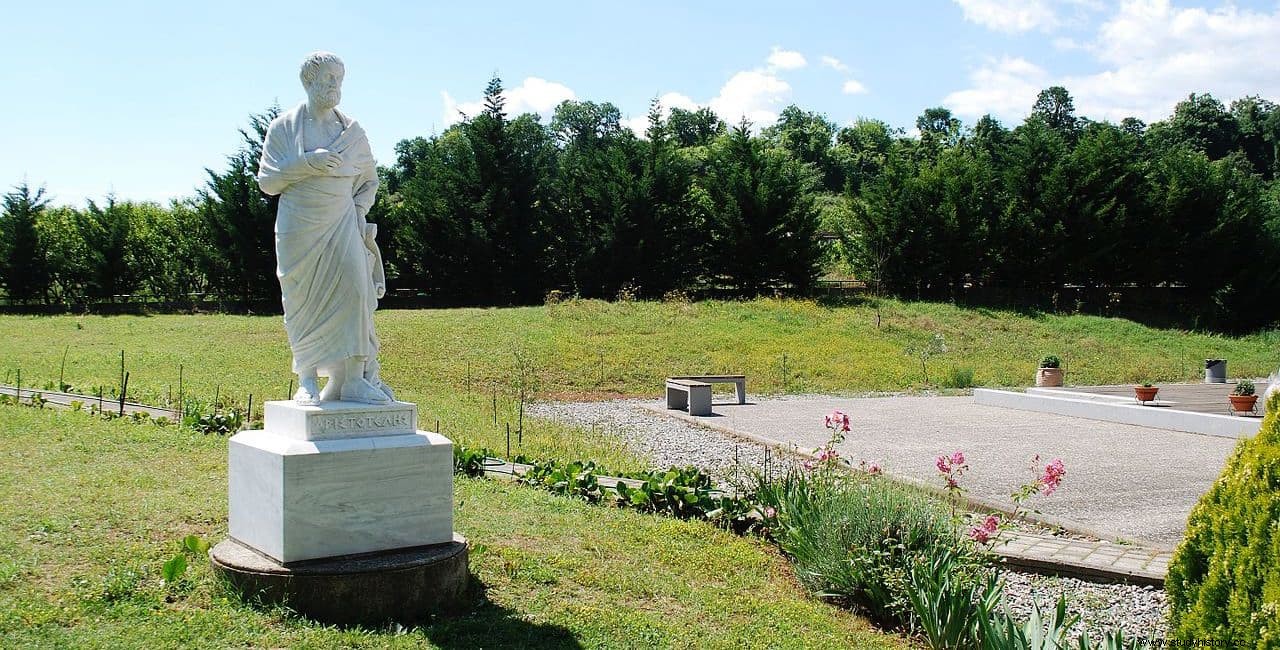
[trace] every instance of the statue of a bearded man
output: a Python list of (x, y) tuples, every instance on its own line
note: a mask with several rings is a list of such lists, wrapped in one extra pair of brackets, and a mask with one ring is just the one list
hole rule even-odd
[[(300, 76), (309, 100), (273, 119), (266, 133), (257, 181), (265, 193), (280, 196), (275, 226), (277, 273), (281, 286), (285, 325), (293, 357), (292, 370), (299, 376), (299, 388), (293, 399), (304, 406), (335, 399), (385, 405), (394, 399), (390, 389), (380, 380), (377, 356), (379, 345), (373, 329), (373, 312), (384, 291), (381, 257), (374, 241), (375, 227), (364, 219), (375, 200), (378, 183), (376, 165), (365, 132), (359, 124), (337, 109), (346, 67), (336, 55), (317, 51), (303, 61)], [(322, 391), (318, 385), (318, 376), (329, 377)]]

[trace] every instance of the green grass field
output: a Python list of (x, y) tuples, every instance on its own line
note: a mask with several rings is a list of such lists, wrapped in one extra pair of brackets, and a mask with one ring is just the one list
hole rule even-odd
[[(903, 639), (871, 630), (859, 617), (806, 596), (783, 558), (761, 541), (733, 536), (706, 525), (593, 506), (504, 483), (457, 479), (457, 528), (476, 545), (471, 569), (486, 584), (488, 604), (468, 616), (409, 631), (333, 629), (241, 604), (221, 589), (204, 564), (196, 562), (182, 588), (172, 591), (159, 580), (160, 567), (187, 533), (218, 541), (226, 528), (226, 440), (169, 427), (97, 420), (87, 414), (0, 405), (0, 647), (442, 646), (651, 647), (902, 647)], [(539, 399), (659, 395), (662, 376), (677, 373), (746, 373), (751, 393), (901, 391), (926, 386), (919, 362), (902, 349), (935, 333), (944, 335), (950, 351), (928, 362), (934, 384), (954, 369), (972, 369), (978, 385), (1025, 385), (1044, 353), (1063, 356), (1069, 383), (1196, 380), (1204, 357), (1227, 357), (1233, 377), (1264, 375), (1280, 365), (1279, 337), (1273, 331), (1240, 338), (1148, 328), (1131, 322), (1083, 316), (1038, 316), (889, 300), (837, 308), (799, 301), (762, 300), (751, 302), (659, 303), (572, 302), (537, 308), (378, 312), (386, 376), (402, 398), (420, 403), (420, 426), (434, 426), (463, 444), (503, 448), (505, 424), (517, 422), (520, 385)], [(153, 404), (177, 399), (180, 364), (186, 398), (281, 399), (289, 390), (288, 349), (279, 316), (0, 316), (0, 371), (30, 387), (56, 384), (61, 371), (76, 391), (112, 393), (119, 384), (119, 350), (125, 349), (131, 396)], [(615, 470), (647, 466), (606, 431), (589, 432), (545, 422), (527, 422), (521, 452), (540, 458), (594, 459)]]

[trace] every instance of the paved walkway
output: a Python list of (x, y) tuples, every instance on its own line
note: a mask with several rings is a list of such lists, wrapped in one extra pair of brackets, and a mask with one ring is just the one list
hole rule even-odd
[(993, 550), (1004, 558), (1006, 564), (1020, 568), (1064, 574), (1084, 578), (1100, 578), (1160, 586), (1164, 583), (1172, 553), (1168, 551), (1154, 550), (1138, 546), (1117, 544), (1105, 541), (1097, 542), (1025, 533), (1018, 533), (994, 545)]
[[(810, 451), (826, 442), (829, 434), (822, 424), (822, 416), (836, 408), (850, 414), (852, 431), (838, 448), (844, 458), (879, 462), (889, 475), (940, 485), (934, 461), (938, 455), (964, 450), (970, 469), (960, 480), (971, 495), (993, 503), (1009, 503), (1009, 495), (1032, 478), (1031, 459), (1039, 453), (1042, 463), (1061, 457), (1068, 471), (1061, 488), (1051, 497), (1034, 497), (1028, 505), (1049, 518), (1063, 520), (1106, 540), (1136, 542), (1155, 549), (1171, 550), (1183, 536), (1189, 511), (1217, 477), (1237, 441), (1232, 439), (977, 405), (971, 397), (922, 397), (840, 398), (817, 396), (760, 400), (744, 405), (716, 403), (713, 416), (685, 418), (752, 438)], [(654, 410), (667, 412), (659, 403)]]
[[(87, 410), (92, 406), (97, 406), (102, 410), (109, 412), (118, 412), (120, 408), (120, 400), (107, 397), (101, 398), (79, 394), (36, 389), (29, 387), (18, 388), (10, 385), (0, 385), (0, 395), (19, 397), (22, 403), (30, 403), (32, 394), (39, 394), (45, 401), (47, 406), (62, 408), (71, 408), (73, 402), (80, 402), (83, 408)], [(143, 412), (152, 417), (165, 417), (173, 420), (178, 418), (176, 410), (157, 407), (126, 401), (123, 410), (125, 414), (132, 414), (136, 412)]]

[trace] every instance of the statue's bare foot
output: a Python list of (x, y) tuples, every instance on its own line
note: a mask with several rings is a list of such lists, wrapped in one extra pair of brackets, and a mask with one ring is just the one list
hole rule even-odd
[(381, 392), (391, 401), (395, 401), (394, 393), (390, 387), (378, 377), (376, 373), (373, 375), (366, 375), (365, 378), (368, 383)]
[(347, 382), (342, 386), (341, 399), (345, 401), (351, 401), (379, 405), (390, 404), (392, 400), (382, 391), (375, 387), (362, 377), (358, 377)]
[(372, 385), (376, 388), (381, 391), (390, 401), (395, 401), (394, 394), (392, 390), (388, 385), (381, 381), (378, 381)]
[(302, 406), (317, 406), (320, 400), (320, 391), (317, 385), (317, 379), (313, 377), (301, 379), (299, 387), (293, 398), (296, 404)]

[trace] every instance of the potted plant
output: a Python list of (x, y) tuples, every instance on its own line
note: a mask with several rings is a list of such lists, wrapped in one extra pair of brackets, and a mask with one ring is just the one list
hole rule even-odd
[(1041, 387), (1061, 387), (1063, 384), (1063, 372), (1061, 368), (1061, 359), (1056, 355), (1049, 354), (1045, 356), (1041, 361), (1036, 376), (1036, 386)]
[(1250, 379), (1240, 379), (1229, 396), (1231, 407), (1234, 412), (1253, 412), (1258, 398), (1255, 392), (1255, 385)]
[(1144, 403), (1154, 401), (1159, 388), (1154, 386), (1150, 383), (1142, 383), (1144, 384), (1134, 386), (1135, 398), (1140, 403)]

